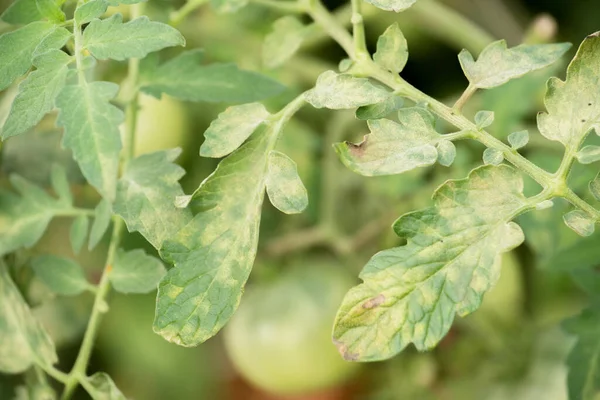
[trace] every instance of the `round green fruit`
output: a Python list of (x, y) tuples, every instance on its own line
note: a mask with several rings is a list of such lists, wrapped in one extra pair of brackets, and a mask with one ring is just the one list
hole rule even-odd
[(238, 310), (225, 329), (224, 336), (226, 350), (234, 366), (245, 379), (265, 391), (277, 394), (303, 394), (339, 385), (349, 378), (356, 369), (357, 365), (343, 361), (332, 342), (331, 331), (335, 315), (345, 293), (353, 284), (352, 280), (339, 266), (328, 264), (314, 264), (292, 267), (286, 270), (273, 281), (250, 287), (245, 294)]

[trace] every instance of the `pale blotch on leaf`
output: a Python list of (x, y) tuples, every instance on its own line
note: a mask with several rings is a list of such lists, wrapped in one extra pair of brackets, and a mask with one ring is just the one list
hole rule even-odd
[(508, 137), (508, 141), (512, 148), (516, 150), (525, 146), (526, 146), (529, 141), (529, 134), (527, 130), (524, 130), (520, 131), (511, 133)]
[(588, 145), (579, 150), (576, 156), (578, 161), (582, 164), (590, 164), (600, 160), (600, 146)]
[(272, 204), (281, 211), (287, 214), (294, 214), (301, 213), (308, 205), (308, 196), (307, 191), (298, 175), (297, 167), (294, 161), (284, 154), (276, 151), (271, 151), (268, 156), (268, 170), (265, 183), (268, 196)]
[(593, 234), (595, 230), (595, 221), (586, 213), (580, 210), (574, 210), (562, 216), (566, 225), (570, 228), (576, 233), (581, 236), (587, 237)]
[(502, 151), (499, 150), (494, 148), (486, 148), (483, 154), (483, 160), (484, 164), (489, 165), (499, 165), (504, 160), (504, 156), (502, 152)]
[(407, 42), (397, 23), (394, 23), (380, 36), (377, 42), (377, 50), (373, 55), (373, 60), (383, 68), (393, 73), (398, 74), (404, 69), (408, 59), (408, 49)]
[(474, 120), (476, 125), (478, 129), (482, 129), (487, 127), (491, 125), (493, 123), (495, 115), (493, 111), (491, 111), (483, 110), (476, 113)]

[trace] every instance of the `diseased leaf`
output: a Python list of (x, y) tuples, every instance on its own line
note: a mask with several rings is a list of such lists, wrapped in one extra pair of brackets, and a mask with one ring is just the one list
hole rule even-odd
[(499, 165), (504, 160), (504, 156), (502, 152), (502, 151), (499, 150), (494, 148), (486, 148), (483, 154), (483, 160), (484, 164), (489, 165)]
[(179, 230), (185, 226), (192, 218), (191, 211), (176, 207), (175, 203), (176, 197), (182, 196), (183, 192), (178, 182), (185, 172), (184, 170), (173, 162), (181, 152), (180, 148), (167, 151), (162, 151), (142, 155), (129, 162), (123, 175), (119, 180), (118, 184), (117, 197), (113, 206), (114, 212), (123, 218), (130, 232), (139, 231), (155, 248), (160, 249), (164, 240), (174, 238)]
[(88, 245), (88, 250), (93, 250), (100, 241), (106, 232), (109, 226), (111, 220), (112, 212), (110, 203), (106, 199), (102, 199), (96, 207), (94, 211), (94, 221), (91, 228)]
[(596, 33), (587, 37), (581, 45), (576, 55), (568, 67), (566, 81), (562, 81), (557, 78), (552, 78), (548, 81), (545, 102), (547, 113), (538, 113), (538, 126), (542, 135), (551, 140), (559, 141), (568, 148), (576, 147), (585, 137), (591, 129), (600, 127), (600, 56), (600, 34)]
[(215, 172), (204, 181), (194, 194), (189, 207), (199, 212), (189, 224), (181, 230), (175, 238), (165, 241), (161, 250), (162, 258), (175, 264), (159, 285), (156, 312), (153, 329), (167, 340), (185, 346), (194, 346), (213, 336), (229, 319), (239, 304), (243, 288), (251, 270), (256, 253), (259, 227), (267, 169), (267, 154), (274, 144), (273, 127), (262, 125), (245, 144), (221, 162)]
[(168, 25), (154, 21), (150, 21), (147, 17), (143, 16), (123, 24), (121, 14), (116, 14), (105, 20), (93, 19), (83, 32), (83, 46), (95, 57), (99, 59), (105, 59), (124, 60), (130, 58), (143, 58), (149, 53), (168, 47), (185, 45), (185, 40), (181, 33)]
[(566, 225), (579, 235), (582, 236), (589, 236), (593, 234), (595, 229), (595, 222), (589, 215), (582, 211), (578, 210), (574, 210), (564, 215), (563, 219)]
[(296, 17), (290, 16), (285, 16), (275, 21), (273, 25), (273, 29), (265, 38), (262, 49), (262, 56), (263, 64), (268, 68), (275, 68), (282, 65), (294, 55), (300, 47), (309, 32), (306, 28)]
[(49, 366), (58, 361), (54, 345), (50, 337), (32, 314), (30, 309), (12, 280), (4, 261), (0, 257), (0, 338), (0, 372), (14, 374), (25, 372), (33, 363)]
[(143, 79), (141, 89), (145, 92), (159, 98), (163, 93), (183, 100), (192, 101), (246, 103), (261, 100), (278, 94), (284, 89), (282, 85), (272, 79), (257, 73), (238, 69), (235, 64), (229, 64), (215, 63), (207, 65), (200, 65), (204, 55), (201, 49), (185, 52), (163, 64), (146, 74)]
[(319, 76), (315, 87), (305, 93), (305, 100), (317, 108), (342, 109), (347, 109), (379, 103), (384, 101), (389, 97), (390, 93), (385, 89), (372, 83), (366, 78), (356, 78), (350, 75), (344, 74), (338, 74), (333, 71), (326, 71)]
[(7, 23), (17, 25), (24, 25), (32, 22), (41, 20), (42, 16), (37, 7), (36, 0), (15, 0), (10, 5), (1, 15), (0, 19)]
[(442, 165), (448, 167), (452, 165), (456, 156), (456, 148), (452, 141), (446, 140), (441, 140), (437, 143), (436, 147), (438, 154), (438, 162)]
[(147, 293), (157, 289), (159, 281), (163, 278), (166, 273), (166, 269), (160, 260), (147, 254), (140, 248), (135, 250), (126, 252), (122, 250), (119, 250), (109, 278), (114, 289), (122, 293)]
[(524, 44), (508, 49), (505, 40), (499, 40), (488, 45), (481, 53), (478, 59), (474, 61), (473, 56), (466, 50), (462, 50), (458, 57), (463, 70), (471, 85), (477, 88), (486, 89), (502, 85), (512, 79), (517, 78), (531, 72), (545, 67), (555, 62), (572, 46), (568, 43), (552, 44), (540, 44), (532, 45)]
[(62, 200), (51, 197), (43, 190), (18, 176), (12, 175), (10, 181), (21, 195), (21, 197), (5, 191), (0, 191), (0, 256), (1, 256), (23, 247), (28, 248), (34, 245), (41, 237), (53, 216), (71, 211), (71, 206), (66, 206)]
[(378, 39), (377, 44), (377, 50), (373, 55), (373, 60), (382, 67), (391, 72), (397, 74), (403, 70), (408, 60), (408, 49), (407, 42), (397, 23), (393, 23)]
[(588, 145), (579, 150), (576, 155), (577, 160), (582, 164), (590, 164), (600, 160), (600, 146)]
[(73, 157), (78, 163), (84, 176), (108, 201), (114, 201), (120, 151), (122, 146), (118, 126), (124, 119), (123, 112), (109, 102), (117, 93), (119, 89), (117, 84), (106, 82), (83, 82), (83, 84), (65, 86), (58, 96), (56, 104), (60, 111), (57, 121), (57, 125), (64, 128), (63, 146), (73, 151)]
[(476, 125), (478, 129), (483, 129), (489, 126), (493, 123), (494, 119), (494, 112), (492, 111), (488, 111), (484, 110), (476, 113), (474, 120)]
[(398, 174), (420, 167), (428, 166), (434, 164), (439, 156), (435, 144), (444, 138), (434, 130), (434, 118), (429, 112), (421, 108), (408, 108), (399, 110), (399, 123), (387, 119), (369, 120), (368, 125), (372, 134), (364, 136), (363, 142), (356, 144), (345, 142), (335, 144), (335, 148), (342, 162), (351, 170), (365, 176), (372, 176)]
[(33, 258), (31, 262), (31, 266), (37, 277), (55, 293), (67, 296), (78, 295), (90, 287), (90, 285), (85, 276), (82, 267), (73, 260), (52, 255), (44, 255)]
[(65, 21), (66, 17), (60, 6), (53, 0), (36, 0), (36, 5), (42, 17), (54, 23), (60, 23)]
[(524, 147), (525, 146), (526, 146), (529, 141), (529, 134), (527, 130), (523, 130), (523, 131), (514, 132), (512, 133), (508, 136), (508, 140), (514, 150)]
[(126, 398), (118, 388), (108, 374), (102, 372), (98, 372), (87, 378), (88, 384), (93, 390), (89, 390), (86, 386), (86, 389), (93, 400), (127, 400)]
[(82, 25), (91, 22), (93, 19), (98, 18), (105, 13), (108, 7), (108, 2), (105, 0), (92, 0), (80, 6), (75, 10), (74, 17), (75, 20), (78, 25)]
[(262, 104), (258, 103), (251, 103), (242, 105), (229, 107), (214, 120), (204, 134), (206, 139), (200, 148), (200, 156), (209, 157), (219, 158), (227, 155), (239, 147), (255, 130), (260, 124), (267, 120), (270, 114)]
[(388, 98), (381, 102), (374, 104), (359, 107), (356, 111), (356, 116), (358, 119), (365, 120), (385, 118), (392, 113), (397, 111), (403, 107), (404, 103), (403, 98), (397, 95), (393, 94), (388, 97)]
[(406, 245), (380, 252), (371, 259), (360, 274), (363, 283), (350, 290), (343, 302), (334, 325), (334, 340), (345, 359), (356, 361), (372, 361), (390, 358), (412, 343), (421, 351), (429, 349), (436, 345), (448, 331), (456, 314), (463, 316), (472, 312), (480, 306), (484, 293), (494, 286), (500, 274), (500, 255), (519, 245), (524, 239), (521, 229), (512, 219), (530, 206), (522, 193), (523, 183), (521, 176), (510, 166), (493, 167), (485, 166), (473, 170), (467, 179), (446, 182), (434, 193), (435, 207), (405, 214), (394, 225), (395, 232), (408, 240)]
[(13, 102), (7, 119), (2, 129), (1, 136), (3, 140), (25, 132), (37, 125), (45, 115), (55, 107), (55, 100), (65, 84), (68, 70), (67, 66), (72, 58), (60, 50), (52, 50), (34, 59), (34, 64), (38, 70), (31, 72), (19, 86), (19, 91)]
[(414, 4), (415, 4), (417, 0), (364, 0), (367, 2), (381, 9), (389, 11), (400, 12), (405, 10), (409, 8)]
[(0, 57), (0, 90), (4, 90), (7, 87), (16, 79), (26, 73), (32, 63), (32, 56), (38, 45), (42, 40), (47, 35), (55, 29), (51, 23), (45, 22), (33, 22), (23, 27), (11, 32), (6, 33), (0, 36), (0, 54), (7, 55), (11, 57), (6, 56)]
[(596, 200), (600, 201), (600, 172), (593, 180), (589, 182), (588, 188), (589, 190)]
[(570, 400), (596, 400), (600, 394), (600, 305), (594, 304), (593, 306), (583, 311), (580, 315), (567, 320), (563, 324), (564, 330), (577, 337), (577, 341), (570, 353), (566, 362), (569, 368), (568, 377), (568, 391)]
[(88, 217), (84, 215), (79, 215), (73, 222), (71, 226), (70, 233), (70, 241), (72, 249), (75, 254), (79, 254), (79, 253), (85, 242), (88, 235), (89, 225), (89, 221)]
[(298, 174), (296, 163), (283, 153), (276, 151), (271, 151), (268, 156), (268, 163), (266, 181), (265, 180), (267, 194), (272, 204), (283, 213), (290, 214), (295, 214), (300, 213), (305, 210), (308, 205), (308, 196), (307, 191)]

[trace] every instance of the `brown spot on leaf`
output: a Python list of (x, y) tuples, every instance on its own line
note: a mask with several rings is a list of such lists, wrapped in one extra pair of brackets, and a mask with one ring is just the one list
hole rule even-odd
[(359, 355), (358, 354), (349, 352), (348, 349), (347, 345), (339, 341), (334, 338), (333, 341), (334, 344), (342, 356), (344, 360), (353, 362), (354, 361), (358, 361), (359, 357)]
[(600, 37), (600, 31), (596, 32), (587, 36), (589, 37), (587, 38)]
[(361, 305), (365, 309), (371, 309), (383, 304), (386, 299), (384, 295), (383, 294), (379, 294), (379, 295), (375, 297), (368, 300)]
[(349, 153), (356, 157), (361, 157), (365, 153), (367, 145), (368, 145), (368, 135), (365, 135), (360, 143), (354, 144), (356, 143), (345, 142), (348, 148)]

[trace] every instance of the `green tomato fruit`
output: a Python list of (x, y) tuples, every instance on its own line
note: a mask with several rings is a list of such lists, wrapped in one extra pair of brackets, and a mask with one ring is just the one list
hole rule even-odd
[(358, 365), (343, 361), (332, 342), (331, 331), (335, 315), (345, 293), (354, 283), (340, 267), (323, 263), (310, 266), (291, 267), (273, 281), (250, 287), (244, 295), (240, 307), (224, 330), (225, 348), (235, 367), (243, 377), (256, 386), (268, 392), (282, 395), (305, 393), (336, 386), (347, 380), (356, 369)]
[[(188, 137), (189, 125), (188, 117), (184, 106), (182, 103), (168, 96), (163, 95), (160, 99), (144, 94), (140, 94), (139, 101), (139, 108), (135, 142), (135, 156), (139, 155), (165, 149), (169, 149), (177, 147), (185, 147), (185, 143)], [(121, 132), (124, 137), (125, 125), (121, 125)]]

